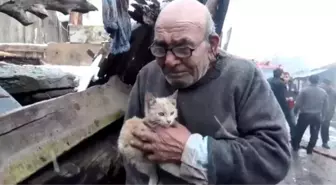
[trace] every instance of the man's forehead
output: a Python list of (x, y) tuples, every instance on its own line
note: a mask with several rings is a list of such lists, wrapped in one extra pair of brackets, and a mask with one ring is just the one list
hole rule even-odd
[(175, 21), (170, 23), (164, 22), (156, 25), (155, 28), (155, 38), (159, 40), (170, 40), (170, 42), (175, 42), (175, 43), (179, 42), (192, 43), (196, 39), (197, 41), (199, 36), (200, 37), (204, 36), (204, 32), (205, 30), (203, 26), (200, 23), (188, 21)]
[(168, 18), (163, 18), (157, 21), (155, 27), (156, 28), (162, 28), (166, 29), (177, 28), (185, 29), (184, 28), (188, 29), (192, 27), (192, 28), (196, 28), (200, 29), (204, 27), (205, 23), (202, 22), (206, 22), (205, 21), (189, 19), (183, 18), (185, 19), (179, 18), (175, 18), (175, 19), (171, 17), (166, 17)]

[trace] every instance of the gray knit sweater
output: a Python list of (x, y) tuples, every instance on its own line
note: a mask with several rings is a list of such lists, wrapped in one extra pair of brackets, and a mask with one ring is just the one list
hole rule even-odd
[[(192, 86), (186, 89), (179, 89), (177, 104), (179, 113), (178, 121), (183, 124), (193, 133), (197, 133), (207, 137), (207, 151), (208, 159), (206, 167), (207, 178), (208, 184), (277, 184), (285, 177), (289, 169), (291, 158), (285, 118), (271, 90), (269, 85), (255, 65), (246, 60), (225, 54), (221, 56), (214, 67), (210, 69), (204, 77)], [(140, 72), (131, 93), (126, 119), (136, 116), (144, 117), (144, 95), (147, 90), (157, 96), (166, 96), (171, 94), (176, 90), (167, 83), (160, 68), (155, 61), (145, 66)], [(148, 184), (148, 178), (135, 170), (132, 166), (125, 164), (127, 179), (127, 184)], [(186, 182), (171, 175), (167, 172), (161, 169), (158, 171), (160, 182), (164, 184), (186, 184)], [(233, 139), (227, 136), (222, 127), (238, 138)], [(217, 122), (214, 116), (219, 119), (222, 125)]]

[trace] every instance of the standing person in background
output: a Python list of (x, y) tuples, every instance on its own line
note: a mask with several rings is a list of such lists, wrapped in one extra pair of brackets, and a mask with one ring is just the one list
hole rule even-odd
[(295, 125), (293, 121), (292, 116), (291, 117), (289, 106), (286, 100), (286, 94), (287, 90), (284, 79), (284, 73), (282, 69), (278, 68), (273, 71), (273, 77), (269, 79), (268, 80), (268, 81), (275, 96), (284, 114), (289, 127), (290, 132), (291, 140), (293, 140), (294, 134)]
[(298, 94), (298, 90), (296, 86), (293, 82), (293, 80), (289, 73), (288, 72), (284, 72), (283, 79), (285, 83), (286, 87), (286, 98), (289, 108), (289, 114), (290, 118), (289, 118), (291, 122), (290, 124), (293, 128), (294, 130), (295, 124), (295, 118), (294, 111), (295, 101)]
[(294, 110), (295, 116), (300, 111), (298, 122), (295, 128), (295, 133), (294, 138), (292, 142), (293, 150), (298, 151), (301, 140), (304, 133), (309, 124), (310, 127), (310, 139), (309, 143), (307, 147), (307, 154), (312, 154), (313, 148), (315, 147), (318, 137), (319, 130), (322, 123), (325, 120), (328, 107), (328, 96), (326, 92), (322, 88), (318, 87), (319, 76), (313, 75), (309, 77), (310, 85), (301, 91), (297, 98)]
[(330, 123), (333, 117), (335, 109), (336, 101), (336, 93), (332, 86), (332, 84), (330, 80), (326, 79), (324, 79), (322, 84), (321, 87), (322, 88), (325, 90), (328, 95), (328, 107), (325, 120), (324, 121), (322, 124), (321, 129), (321, 133), (322, 143), (323, 141), (322, 147), (327, 148), (325, 149), (330, 149), (329, 144), (328, 146), (329, 136), (329, 131)]
[(288, 72), (284, 72), (283, 79), (286, 85), (286, 90), (287, 88), (286, 94), (286, 98), (287, 100), (291, 99), (295, 100), (298, 94), (298, 89), (296, 85), (294, 84), (293, 79)]

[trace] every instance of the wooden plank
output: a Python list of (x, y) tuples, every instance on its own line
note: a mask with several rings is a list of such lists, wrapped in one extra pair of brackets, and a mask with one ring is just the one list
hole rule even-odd
[(45, 50), (47, 49), (47, 44), (34, 44), (16, 43), (0, 43), (0, 51), (3, 53), (10, 53), (13, 57), (13, 55), (17, 57), (25, 57), (40, 58), (40, 59), (44, 57)]
[[(98, 184), (125, 184), (125, 173), (123, 166), (117, 147), (117, 141), (123, 121), (122, 118), (112, 124), (106, 127), (78, 145), (61, 156), (56, 160), (60, 167), (60, 172), (55, 172), (55, 169), (53, 165), (49, 165), (40, 170), (30, 177), (19, 184), (25, 185), (30, 184)], [(64, 177), (64, 172), (70, 171), (70, 175)], [(75, 168), (74, 167), (80, 170), (70, 170)]]
[(6, 52), (15, 51), (22, 51), (39, 52), (44, 52), (48, 45), (46, 44), (40, 44), (22, 43), (0, 43), (0, 50), (3, 51), (8, 51)]
[(101, 44), (84, 44), (62, 43), (49, 43), (45, 54), (46, 55), (45, 60), (47, 63), (55, 65), (67, 65), (84, 66), (82, 65), (89, 66), (92, 62), (92, 57), (90, 57), (86, 52), (90, 49), (93, 53), (97, 53), (101, 47)]
[[(336, 150), (335, 148), (327, 149), (326, 149), (321, 146), (315, 146), (313, 150), (313, 152), (317, 153), (318, 154), (322, 155), (331, 159), (336, 160)], [(308, 141), (302, 140), (302, 144), (300, 145), (301, 147), (306, 149), (308, 145)]]
[(0, 56), (12, 57), (33, 58), (41, 59), (50, 64), (57, 65), (77, 65), (75, 66), (84, 65), (90, 65), (92, 62), (92, 57), (88, 55), (87, 51), (90, 50), (94, 53), (98, 52), (102, 45), (102, 43), (92, 44), (86, 43), (88, 44), (62, 43), (35, 44), (15, 43), (0, 43)]
[(14, 184), (22, 181), (52, 161), (52, 157), (51, 152), (58, 156), (72, 148), (82, 141), (113, 122), (122, 116), (127, 105), (128, 93), (130, 89), (123, 84), (118, 78), (114, 77), (105, 85), (92, 87), (85, 91), (77, 93), (70, 94), (50, 100), (44, 101), (7, 114), (0, 117), (0, 184)]
[(19, 55), (12, 53), (8, 52), (0, 51), (0, 56), (3, 57), (16, 57)]
[(104, 26), (86, 25), (85, 26), (81, 25), (69, 25), (69, 39), (71, 43), (100, 43), (110, 39), (110, 38), (107, 32), (105, 31)]

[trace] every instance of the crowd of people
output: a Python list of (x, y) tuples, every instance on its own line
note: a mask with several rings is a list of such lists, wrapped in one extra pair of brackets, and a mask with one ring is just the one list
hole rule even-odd
[(288, 72), (284, 72), (283, 69), (278, 68), (273, 71), (273, 77), (268, 80), (272, 90), (284, 114), (289, 127), (292, 147), (294, 151), (298, 151), (304, 133), (308, 126), (310, 127), (310, 139), (307, 148), (307, 154), (312, 154), (313, 149), (317, 143), (319, 131), (320, 131), (322, 140), (322, 148), (330, 149), (328, 144), (329, 138), (329, 127), (334, 114), (336, 102), (336, 91), (335, 91), (331, 81), (327, 79), (323, 79), (322, 83), (320, 83), (320, 79), (318, 75), (312, 75), (308, 78), (309, 84), (308, 86), (299, 91), (297, 87), (293, 82), (293, 80)]

